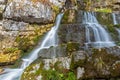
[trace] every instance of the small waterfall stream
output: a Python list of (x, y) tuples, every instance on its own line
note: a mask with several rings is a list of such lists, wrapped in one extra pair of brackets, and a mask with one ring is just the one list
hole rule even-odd
[[(115, 25), (117, 25), (118, 24), (115, 13), (112, 13), (113, 23)], [(119, 28), (115, 28), (119, 35), (118, 37), (119, 37), (120, 40), (120, 29)]]
[(38, 54), (40, 51), (41, 50), (45, 48), (49, 48), (51, 46), (57, 46), (57, 42), (56, 38), (57, 40), (56, 36), (57, 37), (56, 33), (59, 27), (63, 14), (64, 13), (61, 13), (57, 16), (55, 26), (53, 27), (52, 28), (47, 34), (43, 40), (41, 44), (41, 45), (31, 52), (29, 56), (24, 59), (22, 59), (23, 61), (21, 66), (19, 67), (21, 68), (13, 69), (5, 69), (4, 73), (1, 75), (0, 76), (0, 80), (19, 80), (21, 75), (22, 75), (23, 72), (25, 68), (31, 64), (32, 62), (38, 58)]
[(118, 23), (116, 19), (115, 13), (112, 13), (113, 23), (114, 25), (118, 24)]
[[(86, 31), (86, 44), (85, 42), (86, 47), (91, 46), (97, 48), (106, 47), (115, 46), (114, 42), (112, 42), (112, 40), (110, 36), (106, 30), (104, 29), (102, 25), (100, 25), (96, 18), (95, 13), (93, 12), (83, 12), (83, 22), (81, 22), (85, 25)], [(91, 36), (92, 33), (90, 32), (93, 32), (93, 39)]]

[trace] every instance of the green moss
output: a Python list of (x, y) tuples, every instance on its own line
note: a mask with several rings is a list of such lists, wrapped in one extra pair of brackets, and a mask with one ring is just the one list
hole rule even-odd
[(114, 25), (110, 24), (107, 28), (109, 31), (110, 32), (116, 34), (116, 29), (115, 31)]
[(76, 51), (79, 50), (79, 43), (68, 42), (67, 45), (67, 51), (70, 52)]
[(112, 25), (115, 26), (113, 27), (120, 28), (120, 24), (116, 24), (118, 25)]
[(75, 73), (70, 71), (66, 73), (62, 73), (58, 71), (60, 70), (53, 70), (49, 69), (51, 70), (45, 70), (42, 72), (43, 80), (76, 80), (76, 78)]
[[(33, 80), (37, 78), (38, 76), (42, 75), (42, 80), (76, 80), (76, 77), (74, 72), (73, 71), (67, 70), (63, 68), (60, 66), (59, 67), (59, 63), (62, 63), (60, 62), (56, 62), (55, 65), (49, 67), (51, 68), (48, 70), (46, 70), (43, 68), (44, 64), (40, 62), (41, 63), (34, 63), (32, 64), (28, 67), (26, 69), (22, 75), (21, 80), (28, 80), (33, 79)], [(35, 67), (36, 65), (40, 65), (39, 69), (36, 69)]]
[(113, 23), (113, 20), (111, 16), (111, 13), (98, 12), (96, 12), (96, 17), (98, 21), (100, 24), (108, 26), (112, 23)]
[(59, 7), (58, 6), (52, 5), (53, 12), (54, 11), (57, 15), (59, 12)]
[(109, 24), (107, 28), (114, 40), (114, 41), (118, 41), (119, 39), (118, 35), (119, 37), (119, 35), (115, 28), (116, 27), (112, 24), (110, 24), (110, 26)]
[(75, 60), (73, 56), (72, 59), (70, 67), (71, 70), (74, 70), (78, 67), (84, 67), (85, 63), (86, 65), (86, 59), (88, 58), (83, 59), (85, 60), (80, 60), (76, 62), (73, 60)]
[(62, 19), (62, 23), (66, 23), (64, 24), (69, 23), (75, 23), (76, 21), (76, 11), (74, 10), (67, 10), (64, 14), (63, 18)]
[(13, 52), (18, 51), (18, 48), (7, 48), (5, 49), (4, 49), (3, 53), (15, 53)]
[(111, 68), (110, 67), (111, 75), (114, 77), (119, 77), (120, 75), (120, 70), (119, 72), (120, 68), (120, 62), (119, 61), (115, 63), (114, 62), (114, 66), (113, 64)]
[(108, 8), (99, 8), (101, 9), (97, 8), (96, 7), (95, 11), (98, 12), (111, 13), (112, 11), (112, 9)]

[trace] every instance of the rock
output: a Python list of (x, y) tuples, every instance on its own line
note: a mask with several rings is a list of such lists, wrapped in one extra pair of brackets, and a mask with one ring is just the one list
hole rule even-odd
[(83, 77), (83, 75), (85, 72), (84, 68), (78, 67), (77, 70), (77, 79), (79, 79)]
[(7, 0), (0, 0), (0, 4), (4, 4), (7, 3)]
[(27, 27), (25, 27), (29, 24), (22, 22), (18, 22), (10, 20), (3, 20), (3, 25), (2, 25), (4, 30), (6, 30), (10, 31), (8, 30), (13, 31), (22, 31), (26, 30)]
[(54, 14), (55, 14), (51, 8), (51, 6), (50, 6), (46, 4), (46, 5), (40, 2), (39, 1), (35, 3), (29, 0), (23, 0), (25, 1), (19, 0), (21, 1), (15, 0), (13, 1), (8, 3), (8, 4), (4, 13), (4, 18), (8, 18), (10, 19), (22, 21), (32, 23), (46, 23), (53, 22), (54, 18), (55, 18)]
[(30, 23), (45, 23), (43, 24), (48, 23), (50, 23), (54, 21), (55, 19), (55, 15), (56, 17), (57, 12), (59, 12), (59, 8), (62, 8), (65, 3), (66, 0), (44, 0), (40, 1), (28, 0), (15, 0), (11, 1), (8, 1), (5, 11), (3, 15), (4, 18), (10, 19), (14, 20), (27, 22)]
[(86, 52), (84, 51), (77, 51), (72, 53), (74, 58), (74, 61), (77, 62), (80, 60), (85, 60), (86, 56)]
[(75, 43), (80, 43), (81, 48), (84, 44), (85, 40), (85, 27), (83, 25), (77, 24), (64, 24), (62, 25), (61, 25), (58, 31), (58, 36), (60, 45), (62, 43), (72, 42)]
[(59, 7), (62, 8), (66, 1), (67, 0), (49, 0), (50, 2)]
[(66, 45), (61, 45), (59, 46), (51, 47), (47, 49), (44, 49), (39, 52), (39, 57), (44, 58), (50, 58), (63, 57), (67, 56), (66, 47)]
[(65, 68), (66, 69), (70, 69), (71, 59), (72, 58), (64, 57), (58, 57), (60, 58), (47, 59), (43, 59), (42, 61), (44, 65), (44, 69), (47, 70), (48, 70), (52, 67), (49, 65), (55, 65), (56, 62), (60, 62), (60, 64), (58, 64), (59, 66)]
[(116, 4), (120, 4), (120, 0), (115, 0), (114, 4), (115, 3)]

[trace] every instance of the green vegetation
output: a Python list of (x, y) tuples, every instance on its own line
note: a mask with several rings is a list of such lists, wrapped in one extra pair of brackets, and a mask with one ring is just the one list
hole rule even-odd
[(67, 45), (67, 51), (70, 52), (77, 51), (79, 48), (79, 43), (68, 42)]
[(120, 24), (116, 24), (118, 25), (113, 25), (113, 27), (120, 28)]
[(76, 76), (75, 76), (74, 72), (72, 72), (62, 73), (57, 70), (44, 70), (42, 74), (43, 74), (43, 80), (76, 80)]
[(95, 11), (98, 12), (111, 13), (113, 11), (109, 8), (96, 8)]
[[(77, 80), (75, 74), (76, 73), (72, 71), (64, 68), (61, 66), (58, 65), (62, 62), (56, 62), (53, 66), (52, 63), (49, 70), (45, 70), (44, 68), (44, 64), (42, 62), (38, 64), (33, 64), (27, 68), (25, 72), (23, 74), (21, 80), (25, 80), (28, 79), (26, 80), (36, 79), (37, 77), (42, 76), (41, 78), (43, 79), (41, 80)], [(35, 66), (39, 67), (37, 70), (35, 67)]]

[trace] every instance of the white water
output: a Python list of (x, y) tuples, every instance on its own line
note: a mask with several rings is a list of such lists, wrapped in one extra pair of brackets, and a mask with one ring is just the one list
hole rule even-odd
[(29, 56), (24, 59), (22, 59), (23, 61), (21, 67), (17, 69), (5, 69), (4, 73), (1, 75), (0, 76), (0, 80), (19, 80), (21, 75), (22, 75), (23, 72), (25, 68), (31, 64), (32, 62), (38, 58), (38, 54), (40, 51), (41, 50), (45, 48), (49, 48), (51, 46), (56, 46), (57, 44), (57, 42), (56, 37), (57, 37), (56, 33), (59, 27), (61, 19), (62, 19), (63, 13), (62, 13), (57, 16), (55, 25), (47, 34), (43, 40), (43, 43), (42, 41), (41, 45), (31, 52)]
[[(118, 23), (116, 18), (115, 13), (112, 13), (113, 23), (115, 25), (119, 24)], [(119, 28), (115, 28), (119, 35), (119, 40), (120, 38), (120, 29)]]
[(114, 25), (118, 24), (118, 23), (116, 19), (115, 13), (112, 13), (113, 23)]
[[(95, 16), (95, 13), (93, 12), (83, 12), (83, 24), (85, 24), (86, 30), (86, 41), (88, 41), (84, 44), (87, 46), (89, 45), (96, 48), (106, 47), (115, 46), (114, 42), (112, 42), (111, 38), (107, 31), (104, 29), (102, 25), (100, 25)], [(91, 32), (89, 31), (92, 31), (94, 35), (94, 39), (91, 38)]]

